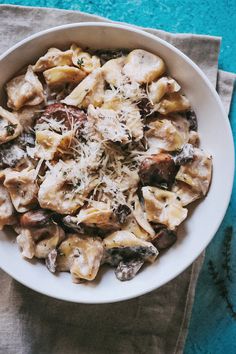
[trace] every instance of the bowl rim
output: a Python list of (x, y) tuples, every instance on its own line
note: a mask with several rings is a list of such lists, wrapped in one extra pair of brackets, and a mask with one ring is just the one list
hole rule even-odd
[(52, 32), (56, 32), (65, 29), (85, 27), (108, 27), (126, 30), (131, 32), (135, 32), (141, 35), (156, 41), (175, 52), (179, 56), (192, 66), (205, 83), (216, 101), (217, 101), (222, 117), (225, 121), (229, 145), (229, 149), (227, 158), (230, 164), (231, 168), (230, 176), (228, 176), (228, 189), (224, 204), (221, 208), (221, 214), (215, 227), (205, 242), (203, 242), (200, 252), (194, 255), (190, 261), (180, 270), (174, 272), (157, 286), (152, 284), (144, 289), (138, 289), (135, 295), (128, 295), (120, 296), (109, 301), (103, 300), (86, 301), (86, 299), (82, 300), (73, 298), (68, 299), (68, 297), (61, 294), (60, 295), (52, 294), (48, 291), (39, 288), (30, 284), (19, 276), (15, 275), (14, 272), (8, 270), (6, 265), (2, 264), (0, 258), (0, 268), (16, 280), (27, 287), (37, 292), (50, 297), (60, 300), (77, 303), (92, 304), (96, 304), (111, 303), (123, 301), (138, 297), (159, 288), (175, 278), (191, 265), (199, 256), (212, 240), (218, 229), (225, 215), (231, 196), (233, 187), (235, 166), (235, 156), (233, 136), (229, 120), (219, 96), (214, 87), (202, 70), (190, 58), (177, 48), (171, 44), (155, 35), (147, 32), (143, 29), (140, 29), (133, 25), (119, 23), (101, 22), (90, 21), (88, 22), (77, 22), (53, 27), (36, 33), (29, 36), (18, 42), (0, 55), (0, 61), (7, 57), (10, 54), (26, 43), (32, 41), (37, 38)]

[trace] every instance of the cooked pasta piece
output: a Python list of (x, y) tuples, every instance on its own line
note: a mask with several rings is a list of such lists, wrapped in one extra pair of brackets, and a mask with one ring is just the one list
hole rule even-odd
[(160, 57), (144, 50), (140, 49), (135, 49), (128, 54), (126, 61), (126, 63), (123, 68), (123, 73), (129, 77), (132, 81), (136, 81), (140, 83), (149, 83), (154, 80), (161, 76), (166, 70), (164, 62)]
[(44, 77), (46, 82), (49, 87), (59, 86), (70, 83), (74, 84), (78, 84), (79, 82), (83, 80), (86, 75), (83, 71), (77, 68), (66, 65), (62, 65), (64, 66), (60, 66), (54, 67), (43, 72)]
[(180, 112), (188, 110), (190, 107), (190, 103), (188, 99), (185, 96), (178, 93), (167, 94), (157, 105), (156, 103), (155, 109), (160, 113), (164, 115), (165, 115), (176, 112)]
[(182, 205), (185, 206), (193, 202), (201, 197), (201, 195), (190, 186), (186, 183), (180, 181), (176, 181), (172, 188), (172, 190), (178, 197)]
[(91, 104), (88, 108), (88, 118), (89, 122), (93, 125), (96, 131), (104, 140), (116, 142), (120, 142), (124, 144), (128, 143), (131, 139), (129, 132), (125, 124), (119, 121), (117, 113), (111, 109), (95, 108)]
[(116, 216), (112, 210), (105, 203), (99, 202), (100, 203), (96, 203), (96, 207), (82, 207), (76, 217), (75, 216), (77, 225), (81, 224), (91, 227), (96, 227), (103, 230), (112, 230), (117, 229), (120, 227), (120, 223), (118, 221)]
[(101, 238), (75, 234), (69, 234), (67, 239), (59, 246), (57, 260), (57, 271), (70, 271), (72, 278), (74, 282), (78, 282), (82, 279), (91, 281), (95, 279), (99, 269), (103, 255), (103, 246)]
[(21, 134), (22, 130), (22, 127), (18, 120), (16, 115), (6, 110), (0, 106), (0, 145), (14, 139)]
[(177, 92), (179, 91), (181, 87), (180, 86), (175, 80), (169, 77), (163, 77), (158, 80), (159, 81), (154, 81), (149, 85), (148, 92), (148, 97), (152, 104), (154, 104), (159, 103), (162, 98), (166, 94)]
[(79, 47), (75, 44), (72, 44), (71, 49), (73, 53), (72, 58), (73, 64), (78, 67), (82, 70), (88, 74), (92, 72), (94, 70), (100, 67), (100, 59), (96, 56), (91, 56), (89, 53), (85, 52)]
[(162, 224), (166, 225), (169, 229), (173, 230), (177, 226), (187, 217), (187, 209), (183, 208), (182, 204), (178, 197), (175, 193), (163, 190), (155, 187), (151, 187), (147, 186), (142, 188), (142, 190), (144, 201), (145, 209), (147, 216), (148, 221)]
[(98, 83), (102, 78), (102, 73), (101, 69), (96, 69), (83, 80), (82, 81), (63, 101), (62, 99), (62, 103), (64, 103), (68, 105), (71, 105), (80, 107), (85, 97), (95, 89)]
[(38, 202), (42, 208), (50, 209), (59, 213), (60, 214), (71, 214), (77, 211), (84, 203), (84, 199), (88, 194), (94, 187), (94, 185), (88, 181), (88, 185), (84, 187), (82, 192), (76, 188), (79, 183), (79, 179), (76, 179), (77, 166), (72, 159), (64, 163), (60, 161), (47, 172), (45, 178), (43, 182), (40, 186), (38, 196)]
[(9, 169), (5, 174), (5, 178), (4, 185), (7, 189), (10, 195), (13, 204), (16, 210), (20, 213), (25, 212), (31, 209), (37, 205), (37, 198), (38, 188), (37, 184), (35, 180), (35, 169), (26, 168), (21, 171), (16, 171)]
[(183, 182), (187, 184), (196, 192), (201, 196), (205, 196), (209, 188), (211, 180), (212, 170), (212, 157), (208, 154), (204, 152), (201, 149), (195, 148), (194, 153), (193, 161), (182, 166), (176, 176), (176, 179)]
[(46, 70), (54, 67), (67, 65), (71, 65), (73, 64), (72, 59), (73, 51), (71, 50), (62, 51), (56, 48), (49, 48), (47, 52), (44, 56), (40, 57), (33, 67), (34, 72), (42, 72)]
[(125, 80), (125, 76), (122, 72), (122, 69), (124, 66), (126, 58), (124, 57), (119, 57), (119, 58), (108, 60), (102, 67), (102, 71), (105, 79), (107, 83), (116, 87), (118, 87), (123, 84)]
[(72, 140), (74, 135), (73, 131), (69, 131), (62, 134), (58, 134), (54, 132), (46, 130), (42, 130), (44, 131), (36, 131), (36, 143), (35, 147), (31, 150), (31, 156), (34, 157), (46, 160), (51, 160), (62, 155), (68, 151), (72, 143)]
[(125, 230), (117, 231), (106, 237), (103, 241), (106, 253), (105, 256), (105, 262), (112, 264), (113, 266), (117, 266), (121, 261), (136, 259), (141, 259), (145, 261), (152, 262), (157, 258), (158, 252), (156, 248), (151, 243), (136, 237), (133, 233)]
[(43, 102), (45, 98), (42, 85), (37, 76), (33, 71), (32, 66), (28, 66), (26, 74), (18, 76), (13, 79), (7, 83), (6, 87), (8, 98), (7, 106), (15, 110), (19, 110), (21, 108), (25, 105), (30, 106), (34, 106), (38, 105)]
[(0, 230), (2, 230), (5, 225), (11, 225), (15, 222), (15, 218), (14, 213), (15, 215), (14, 208), (11, 201), (10, 196), (6, 188), (2, 185), (0, 185)]
[(187, 120), (181, 117), (177, 116), (169, 119), (161, 119), (154, 121), (149, 124), (150, 129), (147, 132), (147, 136), (149, 139), (149, 145), (154, 147), (156, 149), (162, 149), (166, 151), (173, 151), (181, 149), (184, 144), (188, 142), (189, 138), (189, 124)]
[(50, 252), (55, 249), (61, 243), (65, 237), (65, 233), (61, 227), (55, 224), (50, 225), (52, 226), (47, 226), (45, 230), (45, 235), (43, 239), (36, 243), (35, 248), (35, 257), (38, 258), (47, 258)]

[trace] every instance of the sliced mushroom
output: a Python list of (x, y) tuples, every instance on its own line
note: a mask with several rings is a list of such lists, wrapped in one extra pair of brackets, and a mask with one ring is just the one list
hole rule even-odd
[(5, 174), (5, 178), (4, 185), (7, 189), (10, 195), (13, 204), (16, 210), (20, 213), (25, 212), (33, 208), (37, 203), (37, 199), (38, 187), (35, 181), (35, 176), (36, 170), (27, 168), (20, 171), (14, 171), (9, 169)]
[(113, 86), (118, 87), (123, 83), (124, 83), (125, 77), (123, 73), (122, 74), (122, 69), (124, 66), (126, 58), (124, 57), (119, 57), (119, 58), (108, 60), (102, 67), (102, 71), (105, 79), (107, 83)]
[(149, 99), (153, 105), (159, 102), (165, 94), (173, 93), (179, 91), (181, 87), (180, 86), (174, 79), (167, 77), (163, 77), (156, 81), (151, 83), (148, 89), (148, 97)]
[(122, 261), (132, 260), (136, 259), (140, 259), (145, 261), (154, 262), (158, 254), (157, 250), (151, 243), (136, 237), (134, 234), (128, 231), (123, 230), (121, 231), (117, 231), (108, 236), (109, 237), (104, 238), (103, 242), (105, 249), (105, 256), (104, 261), (114, 266), (116, 266)]
[(174, 160), (177, 165), (183, 165), (193, 160), (194, 152), (194, 147), (190, 144), (185, 144), (179, 152), (174, 156)]
[(163, 60), (158, 56), (144, 50), (140, 49), (135, 49), (128, 54), (126, 61), (126, 63), (123, 68), (123, 73), (131, 79), (131, 81), (136, 81), (140, 83), (149, 83), (153, 81), (162, 75), (165, 71), (165, 65)]
[(2, 185), (0, 185), (0, 230), (2, 230), (5, 225), (11, 225), (15, 222), (14, 213), (14, 208), (11, 201), (10, 196), (6, 188)]
[(75, 88), (62, 102), (68, 105), (71, 105), (80, 107), (82, 102), (86, 96), (87, 95), (93, 91), (99, 81), (103, 79), (101, 70), (100, 68), (95, 70), (90, 74), (77, 86)]
[(180, 167), (180, 169), (176, 175), (176, 179), (185, 183), (189, 185), (194, 191), (198, 193), (202, 196), (206, 195), (207, 191), (208, 191), (211, 180), (212, 170), (212, 157), (208, 154), (197, 148), (194, 148), (194, 156), (192, 161)]
[(85, 72), (77, 68), (66, 65), (62, 66), (58, 66), (47, 70), (43, 72), (44, 77), (47, 84), (50, 87), (60, 86), (66, 84), (70, 83), (77, 84), (81, 82), (85, 77), (86, 76)]
[(43, 87), (37, 76), (33, 71), (32, 66), (29, 66), (25, 75), (21, 75), (14, 78), (9, 82), (7, 83), (6, 88), (8, 97), (8, 101), (7, 106), (13, 109), (18, 110), (25, 105), (32, 106), (40, 105), (39, 104), (44, 101), (44, 96)]
[(40, 126), (47, 129), (52, 129), (59, 133), (64, 128), (70, 130), (76, 130), (80, 131), (84, 126), (85, 121), (86, 122), (87, 118), (86, 114), (80, 109), (76, 107), (63, 104), (59, 103), (55, 103), (47, 106), (43, 113), (37, 121), (36, 130), (40, 130)]
[(127, 281), (133, 279), (144, 263), (144, 260), (134, 259), (136, 260), (122, 261), (121, 261), (115, 271), (115, 274), (118, 280), (123, 281)]
[(21, 227), (25, 228), (40, 227), (47, 225), (51, 220), (52, 214), (50, 211), (41, 209), (37, 209), (35, 210), (29, 211), (25, 213), (20, 216), (20, 223)]
[(156, 235), (154, 239), (152, 241), (153, 245), (160, 251), (170, 248), (176, 241), (177, 240), (177, 236), (175, 231), (167, 229), (168, 228), (162, 228)]
[(198, 125), (196, 113), (192, 110), (190, 110), (185, 113), (186, 120), (187, 119), (189, 122), (190, 126), (190, 130), (195, 131), (199, 130), (198, 129)]
[(6, 110), (0, 106), (0, 145), (14, 139), (21, 134), (22, 130), (22, 128), (18, 120), (16, 115)]
[(190, 107), (190, 103), (188, 99), (185, 96), (178, 93), (167, 94), (155, 107), (155, 110), (164, 115), (167, 115), (171, 113), (180, 112), (188, 110)]
[(163, 190), (155, 187), (151, 187), (147, 186), (142, 188), (142, 190), (144, 201), (145, 209), (147, 216), (148, 221), (152, 222), (159, 223), (166, 225), (170, 230), (174, 230), (176, 226), (178, 226), (187, 216), (188, 210), (183, 207), (181, 202), (178, 197), (175, 193)]
[(160, 154), (153, 155), (143, 160), (140, 166), (139, 174), (141, 181), (143, 185), (156, 186), (162, 187), (165, 189), (169, 188), (173, 184), (177, 172), (177, 168), (173, 159), (172, 156), (166, 153), (158, 153)]
[(72, 275), (74, 281), (78, 281), (80, 279), (90, 280), (88, 281), (94, 280), (96, 276), (100, 266), (103, 255), (103, 245), (101, 239), (96, 237), (86, 236), (82, 236), (78, 234), (70, 234), (66, 240), (62, 242), (58, 249), (57, 264), (57, 271), (70, 271)]
[(27, 146), (31, 147), (34, 146), (34, 137), (32, 134), (24, 133), (12, 141), (2, 145), (0, 151), (0, 168), (5, 168), (10, 167), (19, 168), (24, 166), (22, 165), (29, 163), (28, 158), (26, 152), (26, 148)]
[(57, 66), (72, 65), (72, 59), (73, 51), (71, 50), (62, 51), (56, 48), (50, 48), (44, 56), (40, 57), (36, 63), (33, 67), (34, 72), (41, 72), (46, 70)]

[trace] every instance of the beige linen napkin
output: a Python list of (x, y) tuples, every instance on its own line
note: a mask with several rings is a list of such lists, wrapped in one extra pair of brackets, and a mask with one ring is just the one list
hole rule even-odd
[[(98, 354), (131, 354), (136, 353), (159, 354), (169, 354), (182, 353), (187, 331), (194, 295), (197, 280), (204, 256), (202, 255), (188, 269), (175, 279), (159, 289), (141, 297), (121, 303), (98, 305), (85, 305), (68, 303), (50, 298), (30, 290), (13, 280), (0, 270), (0, 354)], [(107, 21), (106, 19), (78, 12), (52, 9), (10, 6), (0, 5), (0, 53), (23, 38), (31, 34), (50, 27), (68, 23), (90, 21)], [(203, 70), (215, 86), (217, 78), (220, 38), (214, 37), (185, 34), (172, 34), (152, 29), (144, 29), (166, 40), (181, 50), (194, 60)], [(229, 109), (233, 85), (233, 75), (221, 71), (218, 75), (218, 89), (227, 113)]]

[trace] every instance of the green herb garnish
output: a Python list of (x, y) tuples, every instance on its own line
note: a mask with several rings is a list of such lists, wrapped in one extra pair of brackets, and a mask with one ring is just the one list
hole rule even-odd
[(11, 136), (14, 135), (16, 127), (17, 127), (17, 124), (12, 124), (10, 123), (6, 126), (5, 127), (7, 134), (7, 136)]
[(77, 60), (77, 64), (80, 70), (82, 67), (83, 65), (84, 67), (84, 62), (83, 58), (80, 58)]

